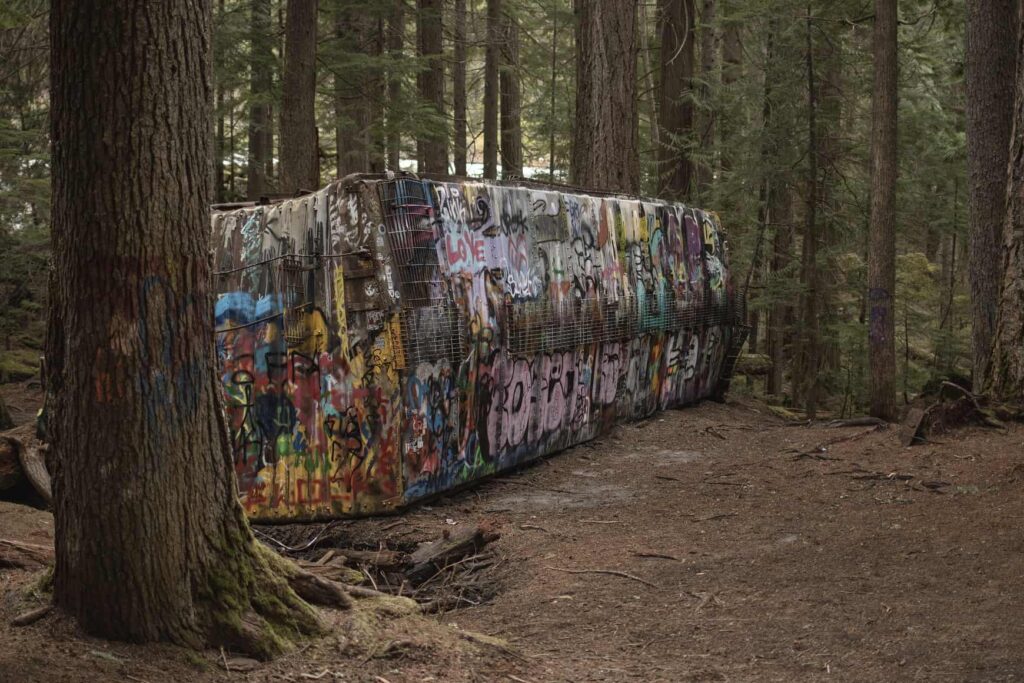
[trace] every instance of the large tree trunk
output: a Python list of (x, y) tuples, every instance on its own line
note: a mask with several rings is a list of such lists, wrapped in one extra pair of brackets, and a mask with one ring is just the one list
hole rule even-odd
[(428, 174), (448, 175), (447, 154), (447, 122), (445, 118), (445, 98), (443, 44), (443, 10), (444, 0), (419, 0), (420, 53), (426, 59), (427, 67), (419, 76), (420, 96), (423, 102), (432, 108), (435, 116), (431, 131), (427, 134), (421, 135), (418, 141), (418, 157), (422, 159), (423, 165), (419, 170)]
[(396, 172), (400, 168), (401, 148), (401, 126), (402, 116), (400, 109), (402, 79), (400, 65), (403, 60), (403, 52), (405, 28), (404, 0), (392, 0), (393, 6), (388, 21), (387, 48), (391, 59), (388, 74), (388, 103), (386, 128), (387, 168)]
[(1013, 121), (1014, 93), (1009, 85), (1014, 79), (1017, 32), (1017, 0), (987, 0), (967, 3), (966, 60), (966, 121), (969, 185), (969, 227), (968, 258), (972, 316), (973, 375), (979, 387), (985, 382), (992, 345), (1003, 260), (1000, 253), (1003, 238), (1002, 230), (1006, 216), (1006, 173)]
[(657, 153), (659, 183), (659, 194), (676, 198), (684, 198), (690, 191), (694, 173), (694, 164), (688, 149), (692, 141), (694, 117), (693, 94), (693, 82), (695, 55), (695, 25), (696, 21), (694, 0), (663, 0), (661, 19), (662, 23), (660, 104), (658, 110), (661, 118), (660, 127), (662, 148)]
[(897, 172), (897, 0), (875, 0), (875, 18), (873, 38), (874, 81), (873, 88), (871, 154), (871, 197), (868, 260), (868, 350), (870, 370), (870, 415), (891, 421), (896, 418), (895, 383), (894, 293), (895, 289), (895, 199)]
[(167, 640), (191, 646), (221, 646), (265, 657), (280, 651), (291, 637), (321, 629), (317, 614), (287, 586), (288, 565), (255, 542), (239, 504), (215, 361), (209, 249), (209, 220), (211, 140), (210, 4), (201, 0), (173, 0), (139, 4), (93, 0), (53, 0), (51, 7), (51, 77), (53, 161), (53, 216), (47, 385), (53, 396), (49, 418), (55, 464), (55, 546), (54, 601), (91, 634), (134, 641)]
[(467, 175), (467, 120), (466, 75), (467, 48), (466, 43), (466, 0), (455, 0), (454, 15), (454, 50), (453, 83), (454, 132), (453, 149), (455, 176), (463, 177)]
[(486, 44), (485, 51), (483, 145), (484, 168), (483, 173), (484, 178), (493, 179), (497, 178), (498, 151), (499, 87), (499, 64), (501, 57), (500, 43), (502, 15), (501, 0), (487, 0)]
[(1007, 187), (1002, 260), (1002, 281), (999, 297), (990, 366), (988, 388), (997, 400), (1024, 404), (1024, 35), (1018, 37), (1016, 87), (1011, 145), (1009, 152), (1009, 174)]
[(291, 194), (299, 190), (316, 190), (319, 186), (319, 155), (317, 129), (315, 115), (316, 75), (317, 0), (288, 0), (285, 33), (285, 59), (282, 92), (280, 165), (281, 163), (281, 192)]
[(250, 200), (256, 201), (269, 191), (266, 167), (272, 156), (272, 128), (270, 112), (270, 103), (272, 84), (272, 72), (271, 55), (273, 40), (271, 29), (271, 9), (270, 0), (252, 0), (250, 11), (250, 42), (251, 46), (250, 67), (250, 109), (248, 135), (247, 194)]
[(523, 160), (521, 118), (521, 101), (519, 71), (519, 28), (517, 19), (506, 11), (502, 17), (503, 23), (501, 46), (501, 67), (499, 76), (500, 90), (500, 152), (503, 178), (517, 178), (523, 176)]
[(571, 176), (576, 184), (591, 188), (630, 192), (639, 192), (639, 170), (636, 81), (636, 0), (577, 0), (577, 70), (576, 110)]

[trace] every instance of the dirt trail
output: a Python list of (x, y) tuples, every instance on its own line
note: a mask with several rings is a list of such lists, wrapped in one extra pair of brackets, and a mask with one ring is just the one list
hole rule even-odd
[[(438, 536), (442, 529), (488, 521), (501, 532), (497, 595), (486, 603), (441, 615), (439, 621), (506, 639), (514, 652), (458, 638), (453, 650), (434, 617), (399, 620), (404, 636), (382, 636), (403, 646), (373, 650), (353, 636), (344, 648), (328, 638), (287, 659), (244, 673), (224, 673), (211, 664), (200, 667), (174, 648), (113, 645), (75, 637), (70, 626), (53, 616), (23, 630), (8, 627), (29, 577), (25, 572), (0, 573), (0, 680), (107, 680), (113, 672), (143, 680), (304, 680), (328, 670), (319, 680), (376, 681), (675, 681), (910, 680), (991, 681), (1024, 679), (1024, 623), (1019, 616), (1024, 590), (1024, 544), (1019, 521), (1024, 518), (1024, 428), (965, 430), (935, 443), (903, 449), (895, 430), (790, 426), (766, 414), (761, 406), (706, 404), (622, 427), (600, 441), (557, 455), (522, 471), (419, 508), (404, 516), (343, 523), (346, 535), (402, 543)], [(41, 526), (11, 524), (0, 513), (1, 536), (32, 531), (38, 544)], [(126, 661), (115, 666), (89, 651), (116, 651)]]

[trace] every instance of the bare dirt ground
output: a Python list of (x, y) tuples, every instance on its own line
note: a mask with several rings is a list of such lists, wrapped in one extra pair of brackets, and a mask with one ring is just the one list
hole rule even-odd
[[(390, 616), (364, 606), (356, 615), (332, 614), (335, 633), (275, 662), (244, 672), (224, 672), (219, 652), (195, 656), (170, 646), (129, 646), (82, 637), (67, 620), (54, 614), (28, 627), (11, 628), (8, 621), (35, 601), (29, 591), (38, 574), (0, 569), (0, 681), (342, 680), (347, 681), (749, 681), (848, 680), (1006, 681), (1024, 679), (1024, 531), (1024, 427), (965, 429), (928, 444), (903, 449), (895, 429), (803, 427), (783, 423), (756, 404), (705, 404), (622, 427), (596, 442), (397, 517), (344, 522), (332, 531), (395, 548), (440, 535), (442, 530), (488, 522), (503, 535), (494, 545), (493, 597), (445, 614)], [(47, 513), (0, 503), (0, 537), (48, 543), (53, 527)], [(472, 633), (501, 637), (505, 644), (488, 642)]]

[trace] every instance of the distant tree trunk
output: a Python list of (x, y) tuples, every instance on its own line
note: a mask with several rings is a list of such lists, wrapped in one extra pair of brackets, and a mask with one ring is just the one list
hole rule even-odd
[(577, 26), (576, 110), (571, 175), (576, 184), (597, 189), (633, 192), (639, 192), (639, 169), (636, 82), (636, 0), (578, 0), (576, 4)]
[(676, 198), (686, 197), (691, 188), (694, 172), (694, 163), (689, 150), (692, 140), (694, 120), (693, 83), (695, 56), (695, 26), (696, 20), (694, 0), (663, 0), (662, 16), (660, 104), (658, 108), (661, 119), (660, 127), (662, 148), (658, 153), (659, 194)]
[(270, 102), (272, 83), (272, 66), (270, 62), (273, 40), (271, 29), (271, 0), (252, 0), (250, 10), (250, 41), (251, 45), (250, 66), (250, 109), (248, 134), (247, 193), (249, 199), (255, 201), (269, 192), (266, 167), (272, 156)]
[(338, 177), (358, 172), (380, 172), (384, 170), (384, 156), (382, 92), (384, 88), (384, 75), (379, 65), (383, 49), (383, 20), (367, 12), (365, 7), (339, 7), (336, 16), (336, 37), (349, 53), (359, 59), (358, 63), (343, 62), (334, 75)]
[[(738, 22), (734, 20), (735, 0), (724, 5), (725, 23), (722, 39), (722, 57), (723, 63), (721, 81), (724, 91), (730, 91), (732, 85), (742, 76), (742, 45)], [(719, 126), (721, 142), (719, 160), (723, 175), (727, 175), (732, 171), (733, 163), (731, 156), (731, 142), (735, 132), (739, 127), (738, 122), (734, 121), (734, 113), (724, 109), (719, 115)]]
[[(771, 369), (767, 379), (767, 394), (778, 397), (784, 393), (786, 360), (786, 339), (791, 317), (791, 307), (784, 297), (776, 295), (770, 308), (767, 329), (767, 352), (771, 361)], [(774, 230), (770, 268), (776, 279), (788, 269), (792, 256), (793, 230), (789, 189), (780, 182), (772, 184), (769, 199), (769, 214)]]
[(554, 182), (555, 176), (556, 134), (556, 98), (558, 39), (558, 16), (556, 4), (552, 16), (551, 52), (550, 61), (550, 88), (549, 97), (550, 101), (549, 122), (549, 179)]
[[(656, 158), (661, 149), (660, 120), (658, 110), (658, 95), (659, 91), (655, 84), (654, 71), (650, 54), (648, 31), (649, 26), (645, 2), (638, 2), (637, 12), (638, 16), (638, 27), (640, 66), (642, 70), (642, 85), (645, 92), (643, 98), (647, 108), (650, 134), (650, 154)], [(657, 163), (655, 163), (655, 177), (650, 190), (650, 194), (657, 194), (659, 187), (657, 180)]]
[(871, 199), (868, 258), (868, 355), (870, 370), (870, 415), (888, 420), (896, 419), (895, 390), (895, 316), (894, 303), (895, 279), (895, 196), (897, 173), (897, 0), (875, 0), (875, 13), (873, 41), (874, 80), (873, 89), (871, 150)]
[(701, 25), (701, 82), (699, 92), (699, 99), (702, 104), (702, 112), (698, 140), (700, 147), (697, 168), (697, 193), (700, 198), (705, 198), (713, 180), (715, 135), (717, 112), (711, 101), (712, 95), (711, 85), (715, 81), (719, 59), (719, 45), (720, 41), (716, 21), (716, 0), (704, 0), (700, 19)]
[(499, 98), (499, 65), (501, 58), (500, 42), (502, 17), (501, 0), (487, 0), (487, 22), (485, 55), (484, 94), (483, 147), (484, 167), (483, 174), (485, 178), (493, 179), (497, 178), (498, 153)]
[(455, 176), (467, 176), (467, 113), (466, 90), (466, 63), (467, 59), (466, 40), (466, 5), (465, 0), (455, 0), (454, 15), (454, 53), (453, 76), (454, 137), (453, 144)]
[(972, 363), (974, 379), (979, 387), (985, 383), (992, 345), (1001, 278), (1003, 227), (1006, 217), (1006, 173), (1013, 121), (1014, 93), (1008, 84), (1014, 81), (1017, 34), (1017, 0), (989, 0), (967, 3), (966, 60), (966, 124), (969, 182), (969, 230), (968, 257), (972, 318)]
[(210, 3), (202, 0), (165, 0), (128, 7), (108, 0), (53, 0), (50, 5), (52, 176), (53, 217), (47, 379), (53, 402), (47, 417), (54, 460), (55, 543), (54, 602), (91, 635), (138, 642), (166, 640), (192, 647), (221, 647), (266, 658), (282, 650), (290, 638), (323, 630), (316, 613), (287, 586), (286, 577), (293, 566), (256, 543), (238, 500), (214, 348), (209, 237), (211, 143)]
[(316, 74), (317, 0), (288, 0), (285, 33), (285, 54), (282, 93), (280, 163), (280, 189), (282, 193), (292, 194), (299, 190), (316, 190), (319, 186), (319, 165), (318, 134), (315, 116)]
[(807, 152), (808, 166), (804, 233), (802, 243), (803, 318), (801, 325), (801, 394), (805, 399), (805, 408), (808, 419), (815, 419), (818, 397), (821, 354), (819, 319), (819, 288), (818, 251), (820, 238), (817, 218), (819, 187), (818, 167), (820, 154), (817, 125), (818, 92), (815, 72), (811, 8), (808, 4), (806, 19), (806, 64), (808, 99), (808, 137)]
[[(225, 202), (226, 184), (224, 162), (226, 143), (225, 114), (224, 110), (225, 100), (225, 88), (221, 78), (216, 78), (215, 70), (216, 90), (216, 105), (215, 109), (216, 125), (216, 133), (214, 155), (215, 198), (217, 202)], [(215, 48), (214, 63), (219, 64), (223, 59), (223, 49), (220, 42), (214, 41)], [(218, 0), (216, 13), (217, 19), (215, 24), (223, 19), (225, 12), (225, 0)]]
[(448, 174), (445, 105), (443, 43), (443, 10), (444, 0), (419, 0), (420, 54), (426, 59), (427, 68), (419, 74), (420, 97), (424, 103), (432, 108), (435, 114), (432, 129), (429, 133), (419, 136), (418, 143), (418, 155), (423, 161), (421, 172), (444, 175)]
[(523, 176), (523, 160), (521, 118), (521, 103), (519, 73), (519, 31), (518, 20), (508, 12), (504, 12), (501, 46), (501, 66), (499, 75), (500, 93), (500, 152), (503, 178), (514, 178)]
[(404, 0), (392, 0), (393, 4), (391, 13), (388, 19), (387, 47), (391, 59), (388, 74), (388, 103), (386, 129), (387, 167), (391, 170), (399, 170), (401, 153), (401, 85), (402, 81), (400, 65), (403, 60), (403, 53), (405, 29)]
[(216, 132), (214, 156), (215, 198), (217, 202), (225, 202), (226, 187), (224, 161), (226, 142), (224, 114), (223, 112), (225, 97), (223, 85), (218, 82), (216, 90)]
[(1015, 103), (1009, 160), (1009, 173), (1006, 197), (1006, 214), (1003, 234), (1002, 281), (999, 297), (987, 389), (998, 400), (1020, 404), (1024, 403), (1024, 35), (1018, 37)]

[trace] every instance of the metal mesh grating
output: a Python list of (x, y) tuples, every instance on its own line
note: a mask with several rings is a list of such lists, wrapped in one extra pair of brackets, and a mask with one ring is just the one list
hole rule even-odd
[(401, 340), (407, 366), (411, 367), (421, 362), (432, 363), (445, 358), (454, 366), (468, 355), (466, 330), (463, 317), (454, 306), (446, 304), (411, 309), (403, 309), (400, 314), (401, 318)]
[(635, 294), (615, 302), (596, 300), (551, 302), (547, 300), (524, 302), (505, 302), (505, 346), (512, 354), (525, 355), (548, 351), (562, 350), (597, 342), (621, 340), (651, 332), (671, 332), (683, 329), (700, 329), (712, 326), (742, 323), (741, 312), (734, 298), (728, 298), (723, 294), (713, 296), (708, 305), (703, 306), (696, 302), (676, 300), (669, 300), (664, 308), (659, 307), (656, 298), (648, 297), (646, 305), (641, 306)]
[(416, 180), (399, 179), (379, 183), (380, 194), (388, 243), (397, 272), (403, 306), (410, 307), (437, 305), (445, 300), (437, 257), (433, 207), (426, 183)]

